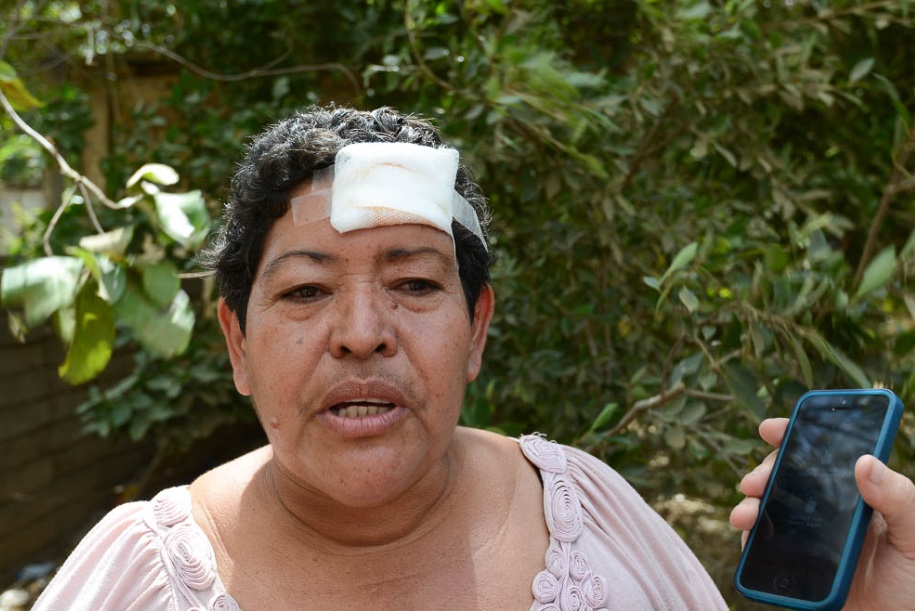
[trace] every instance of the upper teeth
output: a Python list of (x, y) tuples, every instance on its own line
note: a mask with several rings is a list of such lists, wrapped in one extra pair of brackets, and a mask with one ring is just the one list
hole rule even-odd
[(365, 416), (371, 416), (385, 413), (391, 409), (391, 403), (386, 401), (370, 398), (358, 398), (346, 402), (348, 406), (342, 406), (336, 410), (338, 416), (351, 418)]

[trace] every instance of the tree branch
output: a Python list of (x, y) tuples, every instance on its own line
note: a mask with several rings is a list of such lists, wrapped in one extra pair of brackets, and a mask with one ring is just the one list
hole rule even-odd
[(32, 138), (54, 158), (62, 174), (73, 181), (78, 185), (84, 185), (87, 190), (106, 206), (115, 209), (122, 208), (118, 204), (107, 197), (103, 190), (90, 180), (72, 168), (64, 158), (53, 143), (23, 120), (10, 103), (4, 92), (0, 88), (0, 104), (20, 130)]
[(171, 50), (152, 43), (144, 42), (137, 42), (136, 47), (149, 49), (178, 63), (195, 73), (211, 80), (226, 82), (234, 82), (252, 78), (261, 77), (320, 71), (339, 71), (344, 75), (353, 87), (357, 98), (363, 94), (358, 81), (350, 69), (343, 64), (334, 62), (328, 63), (299, 65), (286, 68), (271, 68), (287, 57), (285, 54), (259, 68), (236, 74), (222, 74), (213, 72), (198, 65)]
[(610, 437), (615, 435), (624, 429), (640, 414), (645, 411), (659, 407), (669, 402), (682, 394), (687, 390), (685, 386), (681, 381), (678, 384), (665, 391), (657, 395), (635, 402), (630, 409), (613, 428), (608, 431), (607, 436)]
[(404, 7), (404, 24), (410, 46), (411, 54), (424, 74), (426, 74), (428, 78), (447, 91), (454, 91), (456, 88), (446, 81), (437, 76), (427, 65), (419, 52), (414, 30), (415, 24), (409, 14), (411, 0), (405, 0)]
[(684, 392), (688, 397), (709, 401), (715, 401), (728, 403), (734, 400), (733, 396), (726, 394), (713, 393), (702, 391), (688, 389)]
[(627, 172), (619, 189), (619, 194), (624, 195), (642, 166), (643, 162), (647, 159), (655, 141), (660, 135), (664, 126), (668, 119), (678, 106), (680, 101), (678, 97), (672, 94), (664, 108), (653, 126), (643, 139), (636, 154), (632, 159)]
[(99, 234), (104, 234), (105, 232), (100, 223), (95, 212), (94, 207), (91, 201), (91, 198), (84, 183), (80, 182), (77, 185), (83, 197), (88, 215), (93, 226)]
[(6, 34), (0, 42), (0, 61), (4, 57), (10, 41), (17, 33), (21, 28), (21, 24), (22, 22), (20, 18), (25, 1), (26, 0), (18, 0), (15, 7), (11, 13), (11, 17), (7, 23), (8, 27), (8, 30)]
[(876, 248), (879, 233), (889, 209), (894, 195), (911, 186), (911, 177), (904, 168), (915, 150), (915, 121), (913, 121), (906, 138), (899, 150), (899, 154), (893, 161), (893, 170), (887, 183), (884, 188), (877, 211), (870, 226), (864, 248), (854, 277), (853, 286), (858, 286)]
[(71, 203), (75, 190), (72, 190), (66, 199), (60, 203), (48, 224), (42, 237), (43, 250), (48, 258), (54, 255), (53, 250), (50, 244), (50, 237), (52, 233), (63, 213)]
[(737, 466), (727, 452), (725, 452), (723, 447), (719, 444), (710, 436), (703, 431), (698, 429), (691, 429), (697, 432), (697, 433), (707, 445), (709, 445), (718, 456), (723, 459), (730, 469), (735, 473), (738, 478), (741, 478), (744, 474), (743, 470)]

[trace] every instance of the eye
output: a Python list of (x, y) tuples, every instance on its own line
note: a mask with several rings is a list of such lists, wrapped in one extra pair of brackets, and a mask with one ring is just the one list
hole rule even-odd
[(313, 285), (306, 285), (297, 287), (287, 292), (283, 295), (284, 299), (297, 301), (308, 302), (314, 301), (324, 295), (324, 291), (320, 287)]
[(400, 290), (412, 295), (420, 296), (429, 294), (437, 291), (441, 288), (437, 283), (424, 279), (409, 279), (402, 282), (399, 286)]

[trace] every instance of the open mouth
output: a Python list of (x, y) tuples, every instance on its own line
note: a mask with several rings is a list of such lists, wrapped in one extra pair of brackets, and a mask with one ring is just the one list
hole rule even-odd
[(355, 418), (380, 415), (385, 413), (396, 407), (395, 404), (383, 400), (368, 398), (360, 398), (352, 400), (346, 401), (337, 404), (331, 407), (330, 411), (336, 416), (344, 418)]

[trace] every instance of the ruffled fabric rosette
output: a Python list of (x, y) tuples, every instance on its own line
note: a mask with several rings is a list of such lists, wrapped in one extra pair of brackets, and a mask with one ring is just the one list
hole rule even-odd
[(567, 461), (561, 446), (536, 435), (520, 437), (520, 446), (526, 458), (541, 471), (544, 490), (544, 513), (550, 537), (550, 545), (545, 556), (545, 569), (536, 576), (532, 584), (532, 591), (535, 601), (531, 611), (606, 611), (607, 597), (607, 583), (603, 577), (594, 573), (589, 560), (577, 544), (584, 530), (583, 510), (576, 488), (567, 473)]
[(152, 499), (147, 523), (158, 533), (162, 542), (161, 557), (166, 570), (192, 611), (241, 611), (238, 605), (223, 589), (217, 577), (216, 562), (212, 545), (206, 536), (193, 521), (190, 493), (185, 487), (165, 489)]

